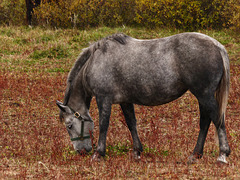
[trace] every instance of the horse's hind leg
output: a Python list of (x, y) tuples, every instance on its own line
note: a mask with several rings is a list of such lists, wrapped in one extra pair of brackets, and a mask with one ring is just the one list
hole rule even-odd
[(195, 162), (197, 158), (201, 158), (203, 154), (203, 151), (204, 145), (209, 127), (211, 121), (216, 121), (218, 118), (218, 105), (214, 95), (210, 95), (206, 96), (206, 95), (203, 97), (197, 97), (199, 102), (200, 114), (200, 129), (198, 138), (197, 143), (194, 149), (193, 153), (189, 158), (188, 164), (189, 162), (190, 164)]
[(225, 120), (223, 116), (223, 118), (222, 121), (216, 120), (218, 121), (213, 121), (214, 124), (216, 128), (218, 135), (219, 140), (219, 144), (220, 154), (217, 160), (218, 162), (223, 163), (227, 163), (226, 158), (226, 156), (229, 156), (231, 151), (230, 150), (230, 149), (227, 139), (225, 124)]
[(137, 160), (140, 159), (140, 154), (143, 150), (142, 145), (138, 136), (136, 125), (136, 119), (135, 115), (134, 108), (133, 104), (129, 104), (125, 103), (124, 104), (120, 104), (125, 118), (127, 124), (132, 136), (133, 142), (134, 154), (133, 154), (135, 159)]

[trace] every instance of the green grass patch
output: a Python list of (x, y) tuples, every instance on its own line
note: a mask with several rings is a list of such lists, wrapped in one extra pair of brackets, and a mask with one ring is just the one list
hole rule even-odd
[(45, 58), (51, 59), (56, 58), (56, 59), (67, 58), (69, 55), (68, 49), (66, 49), (60, 46), (56, 46), (58, 47), (53, 47), (49, 49), (45, 50), (38, 50), (34, 51), (32, 55), (29, 57), (34, 59), (37, 60)]
[(21, 38), (17, 38), (13, 40), (13, 42), (21, 46), (26, 45), (28, 42), (28, 40), (23, 38), (24, 39)]
[[(112, 34), (121, 32), (133, 37), (141, 39), (148, 39), (159, 38), (168, 36), (183, 32), (182, 30), (168, 29), (162, 29), (132, 28), (123, 26), (115, 28), (103, 27), (95, 28), (91, 28), (87, 30), (67, 29), (57, 29), (53, 30), (36, 27), (37, 28), (19, 27), (6, 27), (0, 27), (0, 54), (1, 60), (8, 63), (9, 69), (14, 70), (34, 71), (35, 72), (44, 68), (46, 72), (60, 72), (65, 73), (68, 69), (70, 70), (75, 60), (83, 48), (87, 47), (92, 43), (102, 38)], [(214, 30), (202, 30), (199, 31), (210, 36), (218, 40), (227, 47), (230, 57), (234, 58), (234, 62), (238, 64), (240, 51), (239, 35), (238, 35), (230, 30), (224, 30), (220, 31)], [(63, 67), (59, 67), (59, 63), (65, 66)], [(1, 70), (7, 66), (2, 66)], [(16, 61), (22, 61), (17, 63)]]
[(52, 68), (54, 69), (49, 69), (48, 72), (58, 72), (62, 73), (69, 72), (69, 70), (62, 68)]
[(129, 147), (129, 144), (124, 144), (119, 142), (119, 143), (115, 145), (111, 145), (107, 146), (106, 150), (106, 154), (110, 156), (113, 155), (125, 155), (132, 149), (130, 145)]

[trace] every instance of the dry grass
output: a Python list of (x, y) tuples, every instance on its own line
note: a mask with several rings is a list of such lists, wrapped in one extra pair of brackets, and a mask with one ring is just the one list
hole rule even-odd
[[(21, 27), (0, 27), (0, 110), (0, 179), (127, 179), (151, 179), (155, 178), (164, 179), (240, 179), (240, 164), (239, 160), (240, 154), (240, 120), (239, 116), (240, 106), (240, 62), (239, 58), (240, 50), (239, 36), (232, 35), (230, 31), (202, 31), (226, 45), (230, 55), (231, 63), (231, 92), (226, 116), (227, 120), (226, 124), (229, 143), (232, 149), (232, 153), (229, 158), (229, 164), (225, 166), (219, 166), (215, 164), (218, 153), (218, 148), (214, 141), (214, 129), (211, 125), (206, 142), (203, 158), (196, 164), (188, 166), (186, 162), (195, 145), (198, 133), (199, 115), (197, 101), (193, 95), (187, 93), (181, 98), (171, 103), (156, 107), (149, 107), (135, 106), (140, 138), (144, 146), (141, 162), (136, 162), (131, 159), (132, 140), (130, 134), (125, 125), (123, 116), (118, 105), (113, 105), (109, 130), (107, 138), (107, 157), (99, 163), (90, 161), (91, 155), (83, 157), (75, 153), (65, 128), (58, 120), (58, 110), (54, 100), (62, 100), (64, 93), (67, 74), (82, 47), (88, 46), (88, 42), (95, 40), (118, 31), (124, 32), (137, 38), (155, 38), (177, 33), (177, 31), (137, 29), (124, 28), (112, 29), (106, 28), (90, 29), (90, 31), (29, 29)], [(91, 108), (91, 115), (95, 123), (94, 144), (98, 136), (98, 113), (95, 100), (92, 101)]]

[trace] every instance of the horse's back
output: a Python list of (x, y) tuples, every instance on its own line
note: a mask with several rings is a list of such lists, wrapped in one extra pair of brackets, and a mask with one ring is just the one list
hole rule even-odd
[(108, 95), (113, 97), (114, 103), (128, 102), (149, 105), (157, 105), (169, 102), (179, 97), (190, 88), (202, 88), (206, 87), (214, 81), (218, 82), (222, 74), (221, 70), (222, 66), (221, 55), (213, 39), (205, 35), (197, 33), (184, 33), (164, 38), (149, 40), (140, 40), (128, 37), (125, 44), (113, 42), (109, 42), (107, 52), (102, 52), (99, 50), (95, 52), (94, 57), (88, 72), (89, 85), (94, 95)]

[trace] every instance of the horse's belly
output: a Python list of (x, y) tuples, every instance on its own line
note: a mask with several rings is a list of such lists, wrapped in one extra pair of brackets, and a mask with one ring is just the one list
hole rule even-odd
[(145, 86), (147, 85), (141, 86), (134, 86), (134, 85), (127, 88), (121, 89), (120, 87), (121, 90), (114, 93), (114, 103), (121, 103), (125, 102), (142, 105), (150, 106), (154, 106), (164, 104), (172, 101), (178, 98), (184, 94), (187, 90), (187, 89), (184, 85), (180, 83), (176, 83), (174, 86), (170, 86), (167, 88), (163, 88), (160, 86)]

